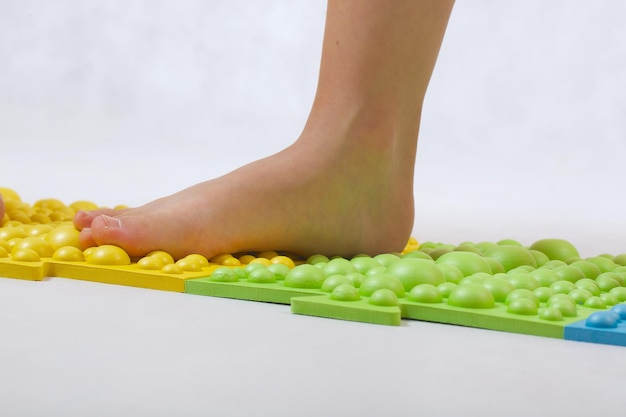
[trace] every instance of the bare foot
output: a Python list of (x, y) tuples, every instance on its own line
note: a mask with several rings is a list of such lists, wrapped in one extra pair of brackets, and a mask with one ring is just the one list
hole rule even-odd
[(178, 258), (194, 252), (210, 257), (217, 254), (265, 250), (282, 250), (306, 255), (316, 253), (347, 256), (362, 253), (374, 254), (401, 250), (408, 241), (413, 225), (413, 179), (416, 147), (422, 104), (452, 6), (452, 1), (433, 0), (429, 1), (399, 0), (390, 3), (340, 0), (329, 0), (318, 88), (311, 113), (302, 135), (295, 144), (277, 154), (245, 166), (225, 176), (198, 185), (141, 207), (120, 212), (79, 213), (74, 220), (84, 245), (116, 244), (135, 257), (159, 248)]
[(86, 246), (113, 244), (120, 246), (133, 256), (141, 256), (152, 250), (163, 250), (179, 258), (191, 253), (199, 253), (209, 258), (217, 254), (267, 250), (281, 250), (307, 255), (318, 253), (347, 256), (362, 253), (374, 254), (402, 250), (410, 236), (413, 222), (412, 165), (401, 169), (404, 156), (396, 157), (395, 152), (372, 149), (367, 152), (341, 153), (331, 147), (322, 147), (316, 141), (301, 140), (280, 153), (245, 166), (225, 176), (199, 184), (166, 198), (160, 199), (138, 208), (121, 211), (108, 210), (77, 214), (74, 225), (81, 230), (81, 242)]

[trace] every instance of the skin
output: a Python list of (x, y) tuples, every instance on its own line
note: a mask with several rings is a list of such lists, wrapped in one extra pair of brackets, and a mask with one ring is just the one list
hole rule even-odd
[(210, 258), (218, 254), (266, 250), (283, 250), (304, 255), (322, 253), (330, 255), (350, 256), (360, 253), (375, 254), (402, 250), (411, 234), (414, 220), (413, 177), (418, 134), (423, 101), (453, 5), (453, 1), (435, 0), (395, 0), (391, 1), (329, 0), (318, 86), (311, 112), (300, 137), (290, 146), (276, 154), (244, 166), (224, 176), (197, 185), (137, 208), (120, 211), (105, 210), (77, 213), (73, 224), (81, 231), (81, 243), (85, 246), (112, 244), (122, 247), (132, 256), (141, 256), (153, 250), (163, 250), (179, 258), (191, 253), (200, 253)]

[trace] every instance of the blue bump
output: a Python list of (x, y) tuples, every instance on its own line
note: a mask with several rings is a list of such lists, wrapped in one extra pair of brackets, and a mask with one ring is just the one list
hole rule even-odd
[(587, 319), (585, 323), (587, 327), (600, 328), (616, 328), (619, 321), (619, 317), (617, 313), (610, 311), (593, 312)]
[(610, 310), (615, 313), (619, 316), (621, 320), (626, 320), (626, 304), (617, 304)]

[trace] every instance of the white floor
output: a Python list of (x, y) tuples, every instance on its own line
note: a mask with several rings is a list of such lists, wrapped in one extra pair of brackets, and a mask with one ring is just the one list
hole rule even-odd
[[(622, 415), (626, 370), (626, 348), (589, 344), (420, 322), (405, 322), (399, 329), (292, 315), (287, 306), (245, 302), (56, 279), (38, 283), (0, 278), (0, 414), (8, 416), (173, 416), (466, 415)], [(68, 202), (86, 198), (102, 205), (138, 205), (281, 149), (298, 135), (314, 91), (325, 2), (315, 1), (301, 7), (289, 1), (243, 2), (180, 2), (156, 5), (152, 2), (68, 2), (50, 7), (46, 1), (10, 1), (0, 4), (0, 184), (18, 190), (26, 202), (52, 196)], [(416, 173), (416, 238), (453, 243), (513, 238), (527, 244), (544, 237), (563, 237), (573, 242), (585, 256), (626, 253), (626, 200), (623, 195), (626, 147), (626, 52), (623, 2), (545, 1), (521, 2), (458, 1), (426, 102)]]

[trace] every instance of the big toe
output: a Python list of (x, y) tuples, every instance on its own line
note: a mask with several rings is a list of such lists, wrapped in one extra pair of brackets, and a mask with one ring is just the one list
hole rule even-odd
[(141, 223), (140, 218), (136, 216), (125, 216), (115, 217), (105, 214), (100, 214), (93, 218), (90, 226), (87, 230), (83, 229), (81, 238), (84, 243), (94, 243), (97, 245), (109, 244), (118, 246), (122, 248), (131, 256), (142, 256), (154, 249), (145, 243), (150, 241), (145, 238), (143, 231), (145, 228)]

